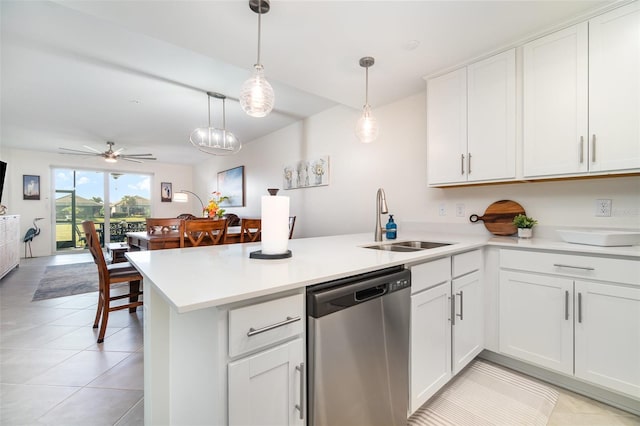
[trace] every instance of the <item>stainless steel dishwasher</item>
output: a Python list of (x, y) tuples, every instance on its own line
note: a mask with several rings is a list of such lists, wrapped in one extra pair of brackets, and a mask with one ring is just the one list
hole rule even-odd
[(308, 421), (310, 426), (341, 426), (406, 425), (408, 408), (408, 371), (410, 292), (410, 271), (396, 267), (308, 287), (307, 291), (308, 365)]

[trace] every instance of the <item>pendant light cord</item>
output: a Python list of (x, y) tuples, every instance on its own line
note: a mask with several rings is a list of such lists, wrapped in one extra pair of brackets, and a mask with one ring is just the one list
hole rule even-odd
[(369, 67), (367, 65), (366, 70), (366, 75), (365, 82), (366, 80), (365, 97), (365, 105), (368, 105), (368, 71)]
[(262, 1), (258, 0), (258, 36), (257, 57), (257, 65), (260, 65), (261, 41), (261, 20), (262, 8), (261, 10)]
[(207, 92), (208, 100), (208, 128), (211, 128), (211, 114), (210, 109), (211, 111), (210, 104), (210, 97), (211, 97)]

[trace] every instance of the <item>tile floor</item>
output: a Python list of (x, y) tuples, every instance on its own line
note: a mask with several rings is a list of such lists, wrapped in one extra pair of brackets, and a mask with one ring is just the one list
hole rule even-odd
[[(132, 316), (125, 310), (111, 313), (104, 344), (96, 344), (97, 331), (91, 327), (95, 313), (97, 295), (93, 293), (34, 302), (30, 302), (47, 265), (92, 261), (89, 254), (75, 254), (21, 260), (20, 266), (0, 281), (0, 425), (143, 425), (143, 328), (142, 307)], [(621, 425), (640, 425), (640, 418), (576, 394), (560, 389), (560, 397), (548, 424), (552, 426)]]

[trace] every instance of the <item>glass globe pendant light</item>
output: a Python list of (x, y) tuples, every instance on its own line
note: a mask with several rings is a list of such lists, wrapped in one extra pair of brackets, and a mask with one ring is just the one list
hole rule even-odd
[[(208, 104), (208, 127), (204, 128), (198, 128), (193, 131), (190, 136), (190, 143), (201, 151), (209, 154), (222, 156), (234, 154), (241, 150), (242, 146), (240, 142), (232, 132), (226, 130), (226, 115), (225, 104), (226, 96), (222, 94), (214, 92), (207, 92)], [(211, 120), (210, 97), (221, 99), (223, 103), (222, 129), (212, 127)]]
[(249, 0), (249, 6), (251, 10), (258, 14), (258, 38), (257, 61), (254, 67), (254, 71), (251, 77), (245, 81), (241, 88), (239, 99), (242, 109), (250, 116), (259, 118), (264, 117), (272, 111), (274, 104), (274, 91), (270, 84), (264, 77), (264, 68), (260, 61), (261, 23), (261, 15), (268, 12), (270, 8), (269, 0)]
[(362, 115), (358, 121), (356, 127), (356, 134), (361, 143), (369, 143), (373, 141), (377, 138), (379, 131), (377, 119), (371, 114), (371, 108), (368, 102), (368, 68), (373, 65), (375, 61), (373, 57), (362, 57), (359, 62), (360, 66), (366, 68), (366, 78), (365, 101)]

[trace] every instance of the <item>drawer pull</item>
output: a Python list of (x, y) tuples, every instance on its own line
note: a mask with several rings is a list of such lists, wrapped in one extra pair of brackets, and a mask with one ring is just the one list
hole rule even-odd
[(280, 327), (284, 326), (297, 321), (301, 320), (301, 316), (295, 317), (291, 317), (287, 316), (285, 320), (280, 322), (257, 329), (251, 327), (247, 333), (247, 336), (250, 337)]
[(295, 404), (295, 409), (299, 410), (299, 419), (302, 420), (304, 419), (304, 405), (305, 387), (305, 383), (304, 379), (305, 375), (304, 370), (304, 362), (294, 368), (300, 372), (300, 387), (299, 392), (300, 400), (300, 404)]
[(582, 323), (582, 293), (579, 292), (578, 295), (578, 323)]
[(579, 269), (583, 270), (592, 271), (596, 269), (592, 267), (590, 267), (577, 266), (562, 264), (553, 264), (553, 266), (557, 267), (566, 268)]
[(459, 293), (455, 293), (460, 296), (460, 314), (456, 314), (456, 316), (460, 317), (460, 320), (463, 320), (463, 292), (462, 289)]

